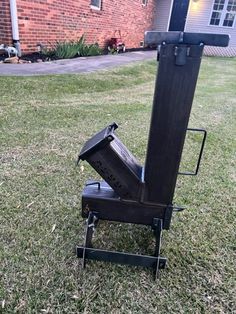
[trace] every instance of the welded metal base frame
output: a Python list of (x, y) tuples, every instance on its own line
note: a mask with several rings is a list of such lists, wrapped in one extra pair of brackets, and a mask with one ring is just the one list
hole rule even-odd
[(94, 249), (92, 245), (92, 240), (93, 234), (98, 222), (98, 216), (96, 212), (89, 212), (89, 213), (86, 225), (86, 230), (84, 246), (76, 246), (76, 253), (78, 258), (82, 258), (82, 265), (84, 269), (86, 265), (86, 260), (93, 260), (111, 262), (116, 263), (136, 266), (149, 267), (153, 268), (154, 272), (155, 279), (157, 278), (159, 273), (159, 269), (164, 269), (166, 265), (166, 258), (160, 257), (161, 236), (162, 230), (162, 219), (156, 218), (153, 219), (153, 224), (152, 229), (153, 229), (156, 242), (155, 248), (153, 256), (135, 254), (113, 251), (104, 250), (98, 249)]

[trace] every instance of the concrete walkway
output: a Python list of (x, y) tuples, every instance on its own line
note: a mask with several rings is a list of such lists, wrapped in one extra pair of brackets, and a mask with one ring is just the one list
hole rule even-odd
[(156, 59), (156, 51), (136, 51), (122, 54), (112, 55), (105, 55), (93, 57), (83, 57), (74, 59), (60, 60), (48, 62), (35, 63), (29, 64), (0, 64), (0, 75), (15, 76), (29, 76), (38, 75), (61, 74), (69, 74), (82, 73), (93, 72), (98, 70), (102, 70), (119, 66), (134, 62), (150, 59)]

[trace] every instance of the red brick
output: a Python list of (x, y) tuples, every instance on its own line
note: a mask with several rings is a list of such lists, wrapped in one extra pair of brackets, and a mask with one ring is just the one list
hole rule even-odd
[[(49, 41), (52, 42), (58, 40), (76, 40), (84, 33), (88, 42), (97, 42), (104, 47), (107, 40), (112, 37), (119, 36), (119, 30), (127, 48), (137, 48), (143, 40), (144, 32), (153, 29), (154, 21), (156, 14), (156, 0), (149, 0), (147, 6), (142, 6), (142, 0), (136, 0), (129, 1), (125, 0), (103, 0), (101, 12), (90, 8), (90, 0), (70, 0), (66, 1), (62, 0), (17, 0), (20, 38), (23, 52), (31, 52), (36, 50), (36, 45), (40, 43), (47, 45)], [(1, 0), (1, 13), (4, 17), (0, 31), (0, 43), (11, 43), (11, 26), (9, 4), (9, 0)]]

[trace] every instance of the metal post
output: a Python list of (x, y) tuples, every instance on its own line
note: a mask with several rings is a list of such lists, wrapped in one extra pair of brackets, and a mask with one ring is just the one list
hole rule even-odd
[(151, 121), (147, 151), (144, 177), (145, 187), (144, 200), (151, 202), (171, 205), (173, 199), (177, 176), (191, 109), (202, 56), (204, 44), (218, 46), (228, 46), (229, 36), (225, 35), (205, 34), (196, 34), (177, 32), (162, 33), (154, 32), (147, 32), (146, 37), (148, 42), (160, 44), (158, 75), (156, 81)]
[(12, 34), (13, 44), (14, 44), (18, 52), (18, 56), (21, 57), (21, 49), (20, 44), (19, 31), (18, 22), (17, 7), (16, 0), (10, 0), (10, 12), (11, 16)]
[(187, 56), (185, 65), (176, 65), (175, 45), (162, 45), (160, 55), (158, 73), (155, 89), (151, 122), (147, 152), (145, 170), (145, 178), (146, 188), (145, 198), (150, 201), (160, 203), (171, 204), (173, 198), (179, 166), (191, 109), (196, 84), (200, 65), (203, 46), (197, 46), (192, 50), (190, 47), (191, 55)]

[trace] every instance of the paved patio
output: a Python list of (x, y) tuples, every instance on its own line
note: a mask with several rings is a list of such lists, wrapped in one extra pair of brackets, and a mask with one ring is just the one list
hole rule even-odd
[(93, 72), (98, 70), (102, 70), (134, 62), (150, 59), (155, 59), (157, 53), (153, 50), (151, 51), (140, 51), (130, 52), (122, 54), (112, 55), (104, 55), (93, 57), (83, 57), (79, 58), (46, 62), (26, 64), (0, 64), (0, 75), (15, 76), (30, 76), (39, 75), (62, 74), (71, 74)]

